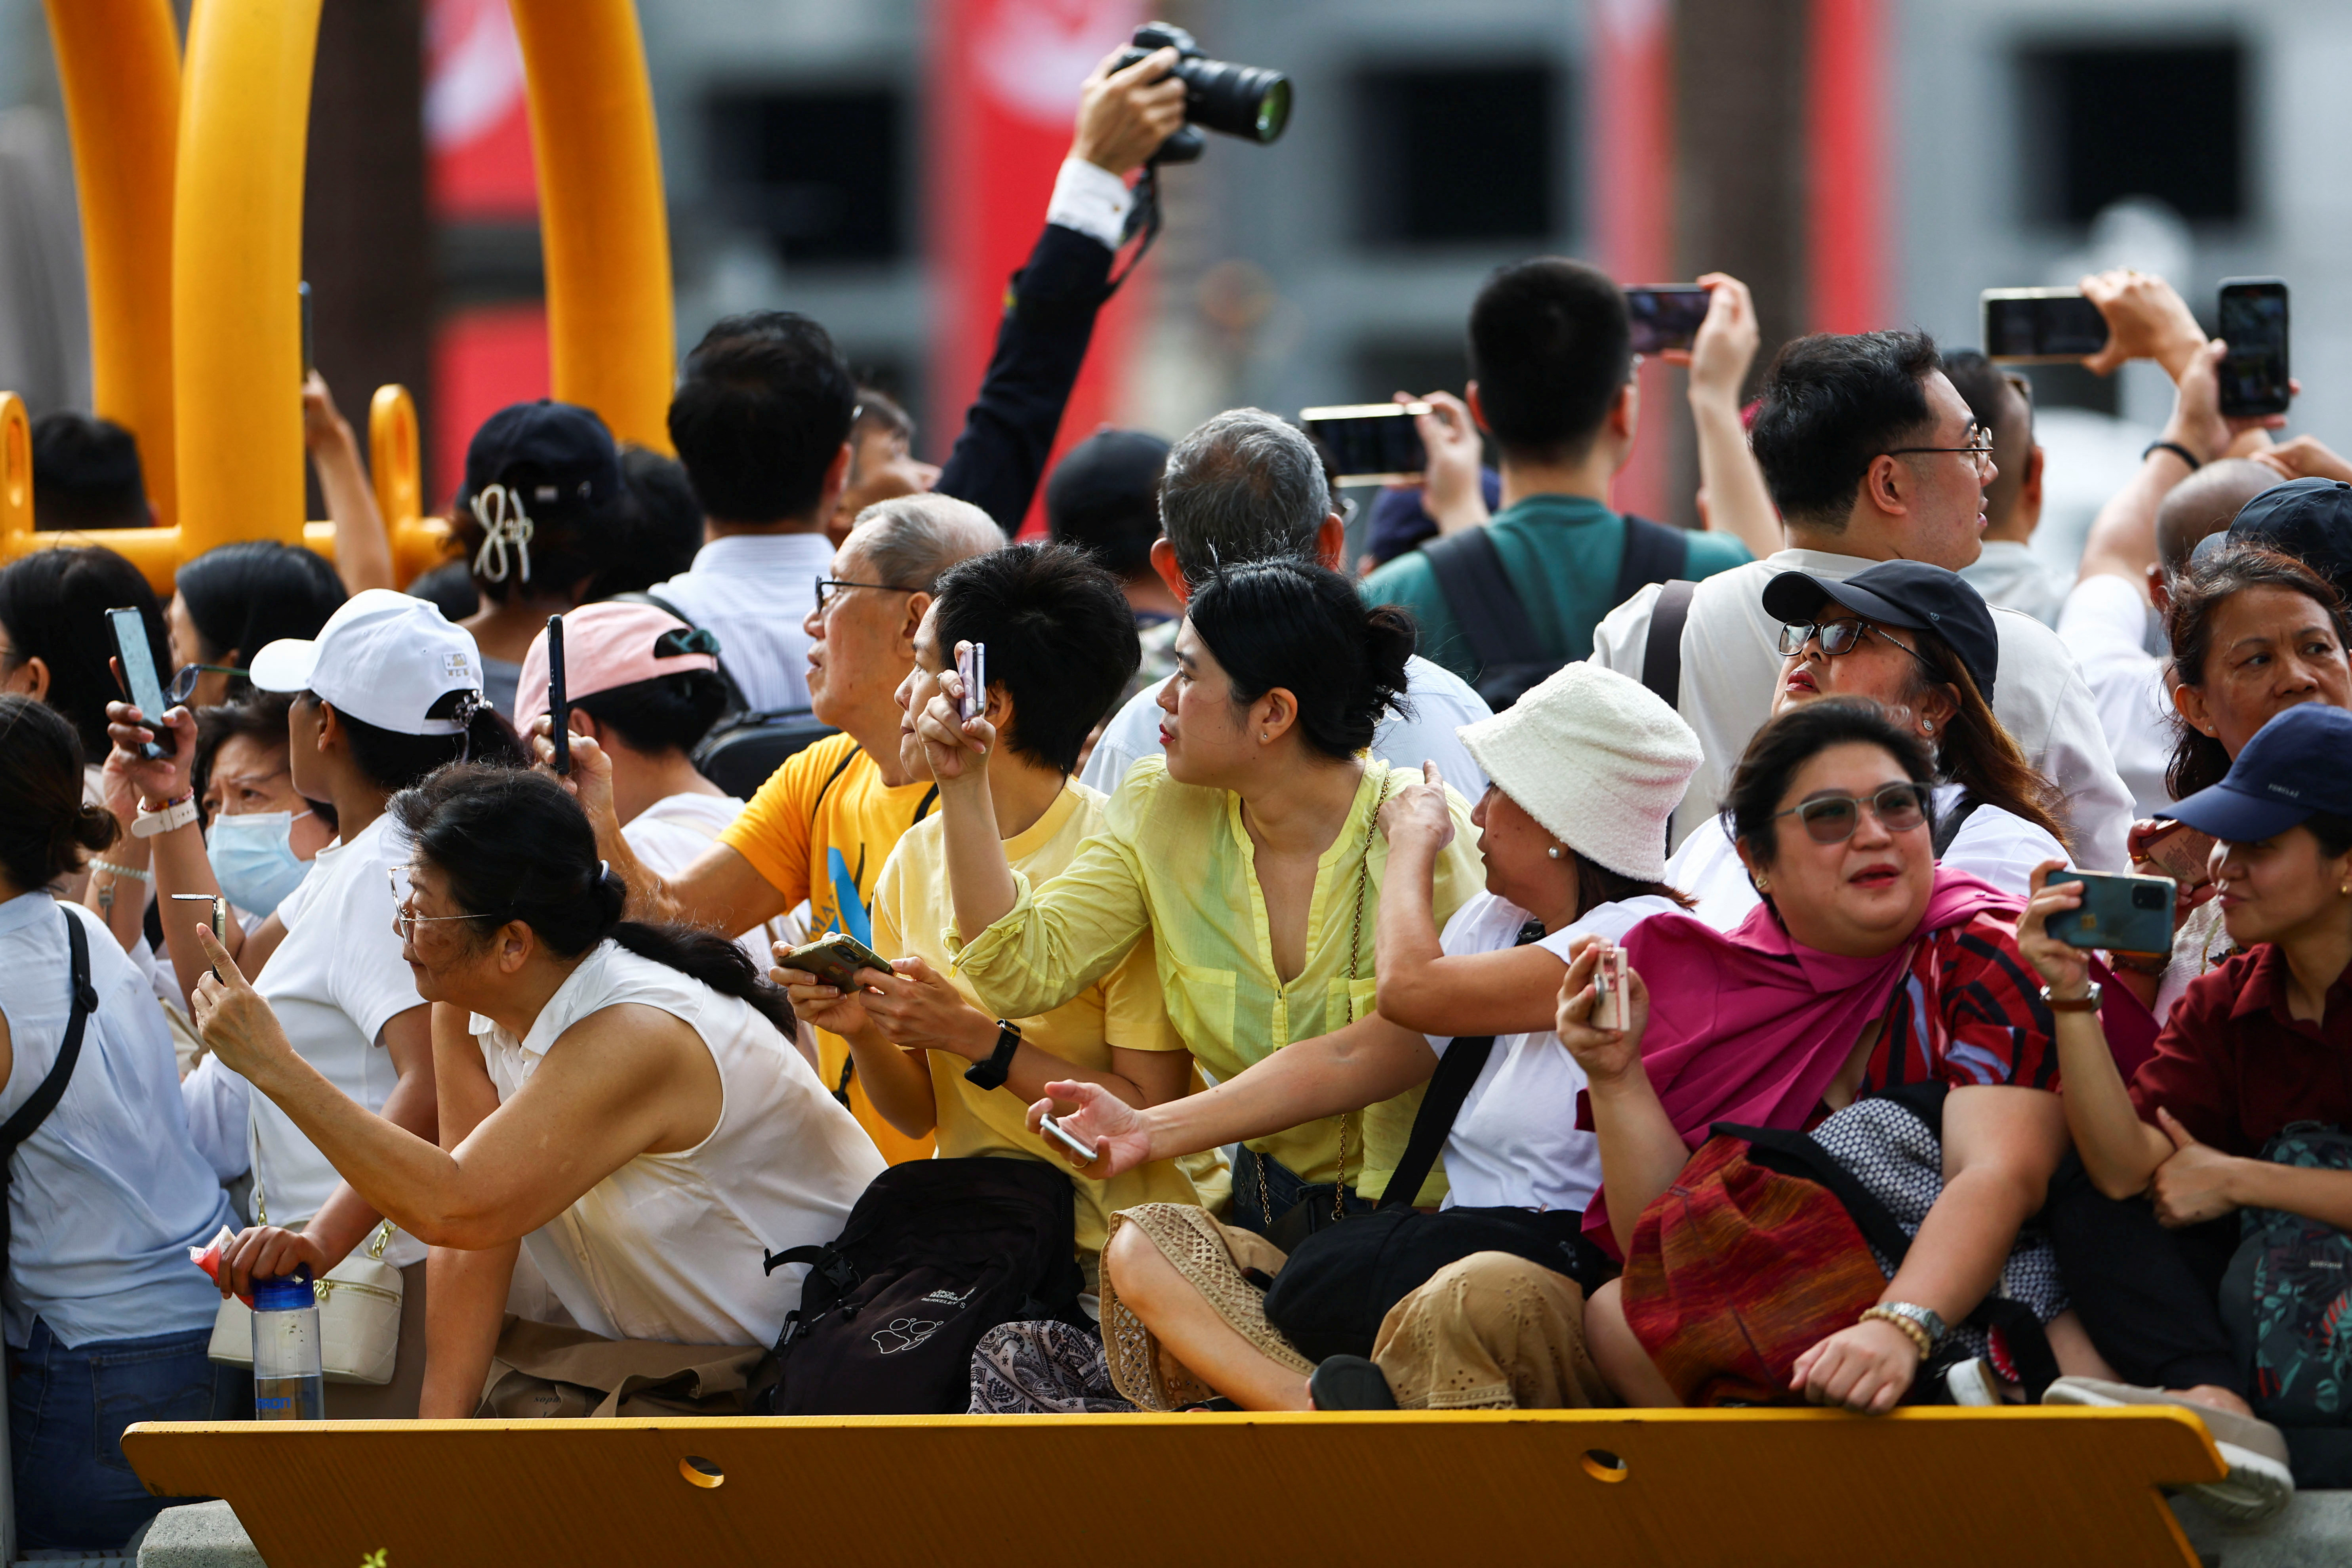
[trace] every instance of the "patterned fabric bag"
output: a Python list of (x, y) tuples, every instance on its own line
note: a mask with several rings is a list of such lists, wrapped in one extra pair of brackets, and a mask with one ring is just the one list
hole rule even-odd
[[(2220, 1310), (2241, 1361), (2249, 1370), (2253, 1407), (2263, 1418), (2285, 1426), (2340, 1426), (2352, 1423), (2352, 1235), (2321, 1222), (2277, 1210), (2242, 1210), (2242, 1241), (2223, 1279)], [(2320, 1123), (2292, 1123), (2268, 1142), (2261, 1157), (2273, 1163), (2326, 1170), (2352, 1171), (2352, 1134)]]

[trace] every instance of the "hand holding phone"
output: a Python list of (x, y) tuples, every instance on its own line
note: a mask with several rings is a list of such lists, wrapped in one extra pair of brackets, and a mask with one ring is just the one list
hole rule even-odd
[(551, 741), (553, 748), (552, 769), (560, 776), (568, 775), (571, 767), (562, 616), (559, 614), (549, 616), (546, 628), (549, 663), (548, 710), (551, 719)]
[(2229, 345), (2220, 373), (2220, 409), (2224, 416), (2239, 418), (2285, 413), (2292, 398), (2288, 349), (2288, 288), (2283, 279), (2276, 278), (2238, 278), (2223, 279), (2219, 298), (2218, 335)]
[(893, 973), (889, 963), (855, 938), (838, 931), (786, 952), (776, 962), (776, 967), (812, 973), (819, 984), (832, 986), (846, 997), (858, 992), (857, 973), (869, 969)]
[(1416, 423), (1417, 416), (1433, 412), (1433, 405), (1426, 402), (1393, 403), (1383, 404), (1329, 405), (1301, 409), (1299, 419), (1307, 433), (1328, 448), (1337, 469), (1336, 483), (1345, 485), (1421, 481), (1427, 468), (1427, 454)]
[(960, 716), (965, 722), (982, 717), (986, 706), (986, 658), (984, 643), (972, 642), (962, 645), (957, 654), (957, 668), (964, 689), (960, 706)]
[(1096, 1158), (1095, 1151), (1065, 1130), (1050, 1113), (1041, 1118), (1041, 1128), (1044, 1133), (1059, 1142), (1076, 1158), (1090, 1164)]
[(177, 744), (171, 731), (161, 723), (167, 706), (157, 674), (158, 665), (142, 616), (137, 608), (109, 608), (106, 615), (120, 673), (129, 697), (154, 738), (140, 746), (140, 754), (149, 761), (175, 753)]
[[(210, 922), (214, 936), (225, 948), (226, 900), (220, 897), (197, 893), (175, 893), (171, 895), (173, 901), (192, 901), (210, 904)], [(226, 983), (228, 977), (221, 972), (219, 964), (215, 962), (211, 965), (216, 977)]]
[(1595, 1001), (1591, 1021), (1595, 1028), (1615, 1030), (1626, 1027), (1629, 1021), (1625, 957), (1622, 950), (1604, 942), (1597, 957), (1594, 973)]
[(1646, 355), (1691, 349), (1710, 306), (1710, 290), (1702, 285), (1674, 285), (1631, 287), (1623, 289), (1631, 329), (1631, 346), (1633, 353)]
[(2075, 289), (1988, 289), (1979, 295), (1986, 357), (1999, 363), (2077, 363), (2096, 354), (2108, 343), (2111, 327), (2096, 305)]
[(2044, 926), (2052, 938), (2077, 948), (2158, 956), (2168, 954), (2172, 948), (2177, 884), (2169, 878), (2090, 872), (2071, 868), (2053, 872), (2045, 885), (2080, 884), (2082, 890), (2079, 906), (2050, 915)]

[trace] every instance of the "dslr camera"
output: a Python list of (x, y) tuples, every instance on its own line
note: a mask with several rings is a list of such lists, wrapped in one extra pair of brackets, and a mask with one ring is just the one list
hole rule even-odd
[(1281, 72), (1207, 58), (1188, 30), (1155, 20), (1137, 27), (1115, 68), (1126, 68), (1160, 48), (1174, 47), (1181, 56), (1171, 74), (1184, 82), (1186, 124), (1166, 139), (1150, 160), (1154, 164), (1188, 163), (1199, 159), (1206, 148), (1202, 128), (1267, 144), (1278, 139), (1286, 127), (1291, 106), (1291, 85)]

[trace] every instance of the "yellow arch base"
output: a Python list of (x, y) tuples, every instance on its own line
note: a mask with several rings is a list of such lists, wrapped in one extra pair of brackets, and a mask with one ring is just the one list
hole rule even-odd
[(1546, 1563), (1850, 1568), (2195, 1566), (2198, 1560), (2156, 1489), (2225, 1473), (2203, 1426), (2185, 1412), (2159, 1409), (1983, 1411), (1920, 1408), (1874, 1420), (1822, 1411), (865, 1418), (133, 1426), (122, 1447), (152, 1492), (226, 1497), (270, 1563), (352, 1563), (382, 1549), (389, 1564), (543, 1563), (575, 1568), (770, 1562), (908, 1568), (1158, 1568), (1236, 1563), (1324, 1567)]

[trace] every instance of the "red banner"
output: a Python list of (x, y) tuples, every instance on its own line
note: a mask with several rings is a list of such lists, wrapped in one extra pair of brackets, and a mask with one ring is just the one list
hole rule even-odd
[[(1023, 264), (1038, 237), (1059, 166), (1070, 144), (1080, 85), (1104, 54), (1123, 42), (1146, 15), (1137, 0), (939, 0), (929, 102), (931, 111), (927, 210), (936, 327), (923, 447), (941, 459), (961, 428), (990, 358), (1011, 274)], [(1143, 318), (1142, 276), (1130, 279), (1098, 318), (1089, 355), (1064, 416), (1054, 457), (1113, 417), (1122, 404), (1125, 366), (1135, 324)], [(1033, 504), (1024, 532), (1042, 529), (1042, 500)]]
[[(1676, 281), (1674, 261), (1675, 148), (1671, 18), (1667, 0), (1600, 0), (1591, 7), (1592, 106), (1588, 137), (1598, 261), (1623, 287)], [(1633, 452), (1612, 489), (1615, 508), (1655, 518), (1668, 517), (1668, 431), (1681, 378), (1657, 361), (1640, 373), (1641, 418)]]
[(1888, 60), (1880, 0), (1813, 0), (1811, 9), (1809, 78), (1811, 330), (1846, 333), (1889, 327), (1888, 253), (1881, 141), (1886, 133), (1878, 88)]

